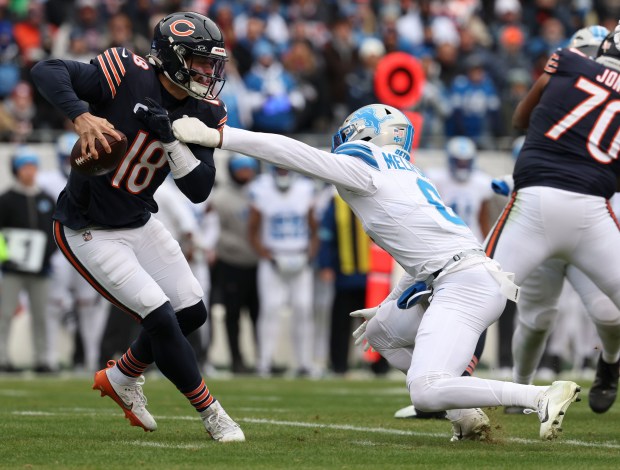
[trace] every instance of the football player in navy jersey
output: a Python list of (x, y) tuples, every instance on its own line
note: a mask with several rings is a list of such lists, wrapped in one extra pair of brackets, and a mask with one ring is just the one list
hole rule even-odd
[[(612, 406), (617, 394), (620, 360), (620, 294), (616, 286), (620, 280), (619, 255), (608, 250), (620, 242), (619, 225), (608, 201), (617, 189), (617, 178), (620, 173), (618, 158), (620, 143), (618, 107), (620, 95), (620, 53), (612, 32), (601, 42), (595, 62), (574, 48), (556, 51), (549, 60), (544, 73), (516, 109), (513, 119), (515, 126), (529, 130), (514, 169), (515, 191), (486, 242), (486, 251), (506, 269), (515, 272), (517, 284), (524, 282), (541, 263), (548, 263), (551, 258), (576, 267), (610, 298), (613, 306), (603, 297), (589, 310), (602, 343), (602, 353), (599, 359), (595, 381), (589, 395), (590, 407), (597, 412), (604, 412)], [(541, 291), (538, 303), (527, 302), (527, 306), (537, 311), (527, 312), (527, 318), (520, 314), (520, 322), (513, 341), (513, 349), (521, 370), (533, 370), (545, 344), (535, 336), (547, 319), (540, 314), (546, 305), (556, 305), (562, 283), (548, 278), (539, 283), (550, 288)], [(590, 295), (597, 290), (584, 285)]]
[(87, 176), (71, 171), (67, 185), (59, 197), (55, 214), (54, 235), (60, 249), (76, 269), (107, 299), (141, 323), (141, 333), (123, 356), (95, 374), (94, 388), (115, 400), (132, 424), (153, 432), (158, 425), (147, 410), (142, 388), (144, 371), (152, 362), (181, 391), (200, 414), (206, 430), (218, 442), (244, 441), (244, 434), (206, 387), (192, 349), (185, 336), (203, 324), (207, 317), (202, 291), (177, 243), (159, 221), (150, 215), (158, 209), (152, 195), (170, 172), (180, 190), (193, 202), (204, 202), (212, 189), (215, 173), (212, 149), (180, 143), (173, 134), (167, 117), (194, 116), (215, 129), (226, 123), (226, 107), (216, 99), (224, 83), (223, 72), (227, 57), (222, 33), (210, 19), (197, 13), (181, 12), (164, 17), (155, 27), (151, 54), (145, 59), (122, 47), (108, 49), (88, 63), (52, 59), (38, 63), (30, 73), (42, 95), (71, 120), (82, 140), (82, 154), (92, 153), (96, 158), (95, 140), (99, 140), (106, 151), (111, 150), (102, 133), (118, 137), (115, 128), (127, 135), (129, 146), (125, 156), (115, 171), (102, 176)]

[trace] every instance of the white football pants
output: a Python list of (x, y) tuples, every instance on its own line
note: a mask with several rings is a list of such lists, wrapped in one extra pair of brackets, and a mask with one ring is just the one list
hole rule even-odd
[(202, 300), (203, 290), (191, 270), (177, 242), (159, 220), (151, 217), (145, 225), (137, 228), (116, 230), (91, 228), (75, 231), (56, 222), (54, 226), (54, 235), (60, 249), (70, 262), (80, 273), (101, 295), (124, 311), (139, 319), (146, 317), (151, 312), (169, 300), (175, 312), (195, 304)]
[(313, 323), (312, 315), (313, 311), (313, 270), (308, 266), (304, 267), (298, 274), (281, 275), (271, 261), (261, 259), (258, 265), (257, 280), (260, 310), (257, 326), (258, 353), (257, 372), (261, 374), (268, 374), (271, 368), (273, 356), (279, 339), (280, 323), (280, 318), (283, 308), (287, 306), (291, 309), (291, 342), (298, 369), (304, 369), (309, 372), (312, 367)]
[(400, 310), (394, 301), (382, 305), (374, 318), (370, 320), (367, 329), (367, 341), (395, 367), (407, 373), (407, 384), (412, 401), (419, 410), (434, 411), (491, 406), (521, 406), (536, 409), (539, 394), (547, 388), (461, 376), (469, 363), (481, 333), (500, 317), (507, 300), (500, 292), (498, 283), (482, 264), (459, 271), (444, 275), (434, 282), (434, 293), (430, 304), (417, 305), (407, 310)]

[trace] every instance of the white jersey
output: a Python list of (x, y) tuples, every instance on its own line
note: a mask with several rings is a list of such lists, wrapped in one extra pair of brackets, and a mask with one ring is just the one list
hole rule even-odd
[(288, 190), (282, 191), (277, 188), (273, 176), (269, 173), (261, 175), (250, 183), (249, 190), (252, 205), (262, 214), (261, 235), (262, 244), (274, 254), (306, 252), (308, 248), (310, 237), (308, 215), (314, 203), (314, 185), (312, 181), (298, 176), (294, 178)]
[(492, 178), (485, 173), (479, 170), (474, 170), (467, 181), (462, 182), (454, 179), (447, 168), (430, 168), (425, 171), (425, 175), (431, 180), (437, 189), (445, 205), (451, 207), (454, 211), (469, 227), (479, 241), (483, 241), (484, 237), (479, 222), (479, 214), (483, 203), (493, 197), (494, 193), (491, 186)]
[(322, 179), (335, 185), (339, 193), (360, 220), (367, 234), (393, 257), (415, 281), (426, 280), (430, 275), (444, 267), (453, 256), (466, 250), (483, 249), (465, 223), (448, 207), (444, 205), (434, 185), (411, 163), (409, 153), (397, 147), (381, 148), (369, 142), (357, 141), (342, 144), (334, 154), (314, 148), (298, 141), (279, 135), (255, 133), (227, 127), (224, 133), (222, 148), (249, 155), (285, 168)]

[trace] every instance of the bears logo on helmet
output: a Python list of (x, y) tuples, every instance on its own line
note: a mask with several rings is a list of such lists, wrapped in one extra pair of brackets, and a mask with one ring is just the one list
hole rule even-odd
[[(149, 61), (176, 85), (183, 89), (191, 96), (198, 99), (216, 99), (225, 83), (224, 74), (224, 69), (227, 58), (223, 35), (219, 28), (212, 20), (205, 16), (194, 12), (173, 13), (162, 19), (155, 27), (151, 49), (151, 53), (147, 57)], [(206, 65), (206, 69), (194, 65), (199, 60)]]

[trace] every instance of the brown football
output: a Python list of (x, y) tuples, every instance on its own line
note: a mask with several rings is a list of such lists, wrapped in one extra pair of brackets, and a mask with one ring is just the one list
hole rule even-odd
[(96, 149), (98, 153), (98, 159), (94, 159), (89, 153), (83, 157), (81, 153), (81, 138), (77, 140), (71, 152), (70, 162), (72, 169), (84, 175), (95, 176), (103, 175), (112, 171), (116, 168), (125, 155), (127, 150), (127, 138), (120, 130), (115, 131), (122, 136), (121, 140), (117, 140), (112, 136), (108, 134), (104, 134), (111, 148), (111, 153), (106, 153), (100, 141), (96, 140)]

